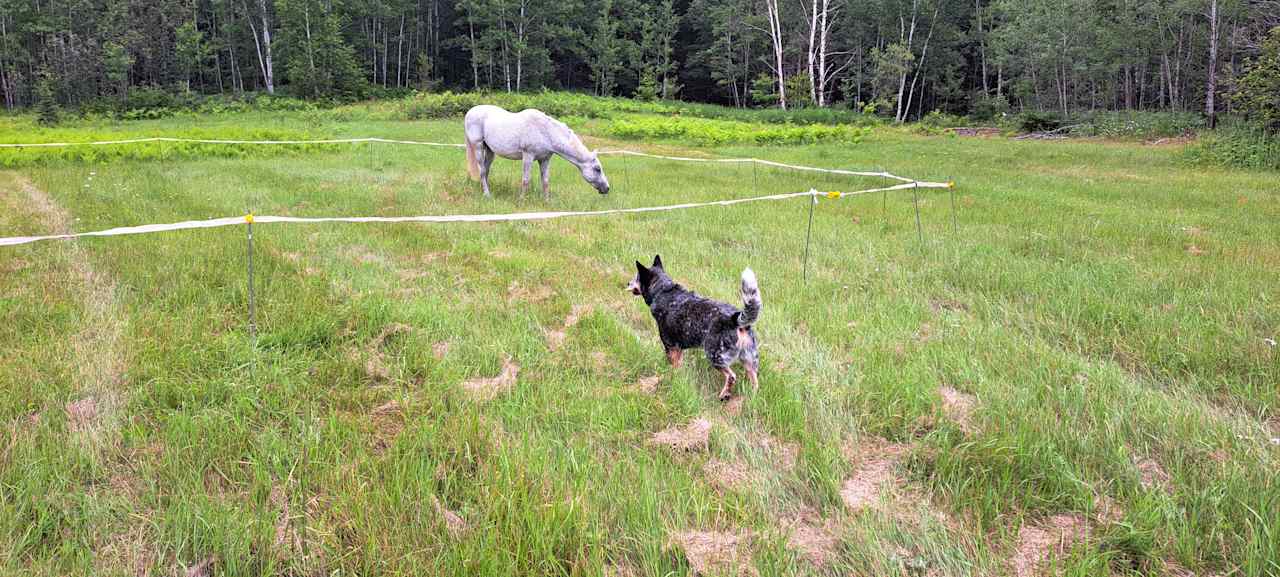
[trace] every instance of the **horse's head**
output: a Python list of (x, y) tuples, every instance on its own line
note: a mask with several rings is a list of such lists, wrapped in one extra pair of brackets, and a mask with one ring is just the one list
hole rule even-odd
[(597, 153), (593, 151), (588, 160), (579, 165), (582, 176), (589, 183), (601, 194), (606, 194), (610, 191), (610, 186)]

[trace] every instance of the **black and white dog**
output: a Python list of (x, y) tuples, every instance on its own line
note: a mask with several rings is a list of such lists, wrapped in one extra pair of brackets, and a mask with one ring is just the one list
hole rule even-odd
[(637, 274), (626, 288), (636, 295), (642, 296), (657, 324), (658, 331), (669, 362), (673, 366), (680, 366), (684, 349), (702, 348), (711, 364), (724, 375), (724, 385), (719, 396), (721, 400), (728, 400), (733, 394), (737, 378), (731, 367), (736, 362), (741, 362), (754, 389), (758, 388), (758, 353), (756, 332), (752, 329), (761, 312), (762, 302), (756, 278), (751, 268), (744, 269), (741, 280), (742, 309), (698, 295), (673, 281), (664, 270), (660, 256), (656, 256), (650, 268), (636, 261)]

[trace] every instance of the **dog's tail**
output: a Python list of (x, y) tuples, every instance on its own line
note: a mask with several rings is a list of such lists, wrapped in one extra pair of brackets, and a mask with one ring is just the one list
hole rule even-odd
[(758, 284), (755, 274), (749, 267), (742, 272), (741, 283), (741, 293), (743, 301), (743, 309), (737, 316), (737, 323), (739, 327), (748, 327), (754, 325), (758, 319), (762, 306), (762, 301)]
[(479, 168), (476, 156), (475, 147), (468, 138), (466, 145), (466, 158), (467, 170), (472, 180), (478, 180), (480, 177)]

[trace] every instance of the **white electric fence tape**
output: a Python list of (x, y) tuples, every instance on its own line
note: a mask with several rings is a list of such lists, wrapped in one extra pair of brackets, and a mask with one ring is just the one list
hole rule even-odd
[[(658, 206), (592, 211), (569, 211), (458, 215), (438, 215), (391, 217), (316, 217), (312, 218), (264, 215), (251, 215), (253, 223), (316, 223), (335, 222), (358, 223), (405, 223), (500, 222), (546, 220), (559, 218), (670, 211), (715, 206), (728, 206), (752, 202), (790, 199), (803, 196), (837, 198), (877, 192), (907, 189), (914, 187), (916, 183), (906, 183), (888, 187), (876, 188), (850, 192), (820, 192), (815, 190), (738, 199)], [(214, 219), (116, 228), (100, 231), (38, 236), (0, 238), (0, 246), (20, 245), (45, 240), (66, 239), (95, 236), (120, 236), (178, 230), (222, 227), (243, 224), (248, 217), (224, 217)]]
[[(265, 215), (259, 216), (231, 217), (163, 224), (151, 224), (80, 233), (0, 238), (0, 246), (20, 245), (39, 241), (96, 236), (120, 236), (178, 230), (222, 227), (243, 224), (249, 219), (256, 223), (312, 223), (335, 222), (364, 223), (403, 223), (500, 222), (546, 220), (559, 218), (668, 211), (715, 206), (727, 206), (751, 202), (781, 200), (805, 196), (836, 198), (877, 192), (919, 188), (950, 188), (955, 184), (918, 181), (884, 172), (864, 172), (793, 165), (752, 158), (732, 158), (726, 159), (665, 156), (626, 150), (606, 150), (598, 153), (606, 155), (626, 155), (683, 162), (752, 163), (788, 169), (854, 176), (880, 177), (901, 181), (899, 185), (848, 192), (819, 192), (815, 190), (728, 200), (646, 207), (592, 211), (571, 211), (462, 215), (440, 215), (389, 217), (327, 217), (309, 218)], [(370, 142), (446, 147), (464, 147), (464, 144), (386, 139), (373, 137), (365, 138), (315, 140), (234, 140), (151, 137), (137, 139), (67, 143), (0, 143), (0, 148), (94, 146), (156, 142), (183, 142), (187, 143), (278, 145), (359, 143)]]

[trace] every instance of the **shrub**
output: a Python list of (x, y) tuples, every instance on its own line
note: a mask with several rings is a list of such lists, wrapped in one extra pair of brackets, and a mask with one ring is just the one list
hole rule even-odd
[(1111, 138), (1154, 138), (1178, 136), (1194, 132), (1204, 127), (1204, 120), (1199, 114), (1191, 113), (1131, 111), (1106, 112), (1101, 111), (1088, 114), (1076, 120), (1071, 131), (1073, 135), (1106, 137)]
[(1184, 151), (1185, 159), (1192, 163), (1224, 166), (1240, 168), (1280, 170), (1280, 135), (1257, 123), (1235, 122), (1225, 119), (1216, 130), (1206, 133)]
[[(43, 165), (59, 162), (78, 162), (95, 163), (119, 160), (141, 160), (216, 157), (250, 157), (257, 158), (338, 150), (345, 145), (325, 144), (274, 145), (241, 145), (174, 142), (149, 142), (103, 146), (81, 146), (38, 148), (0, 148), (0, 167)], [(0, 142), (84, 142), (104, 140), (120, 140), (153, 136), (145, 133), (65, 128), (38, 128), (16, 120), (0, 126)], [(310, 140), (328, 138), (328, 135), (294, 130), (268, 129), (246, 129), (245, 128), (189, 129), (166, 135), (177, 138), (234, 140)]]
[(972, 118), (979, 121), (991, 121), (1005, 117), (1011, 108), (1007, 100), (1004, 95), (993, 96), (987, 95), (977, 95), (973, 100)]
[(40, 124), (48, 126), (57, 124), (59, 120), (59, 112), (54, 89), (52, 77), (48, 72), (41, 72), (35, 88), (36, 105), (38, 117)]
[(1233, 98), (1252, 119), (1269, 129), (1280, 129), (1280, 25), (1271, 30), (1259, 55), (1253, 60), (1247, 73), (1240, 79), (1237, 90)]
[(640, 139), (677, 140), (686, 143), (709, 146), (737, 143), (747, 143), (765, 145), (801, 144), (825, 142), (856, 143), (865, 135), (867, 129), (848, 125), (777, 125), (691, 118), (645, 116), (614, 120), (608, 127), (609, 134), (620, 138)]
[(1057, 130), (1063, 126), (1063, 119), (1057, 112), (1037, 111), (1024, 111), (1017, 117), (1017, 124), (1020, 130), (1027, 132), (1043, 132)]

